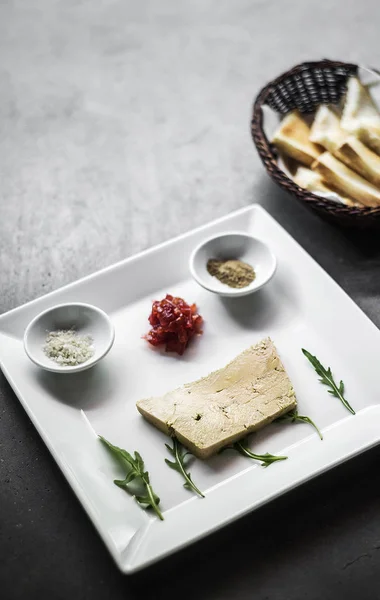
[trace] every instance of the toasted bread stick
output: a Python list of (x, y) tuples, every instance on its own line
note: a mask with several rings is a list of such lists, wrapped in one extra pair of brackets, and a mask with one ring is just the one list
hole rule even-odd
[(320, 174), (310, 169), (302, 167), (299, 167), (294, 178), (295, 183), (301, 187), (318, 195), (322, 192), (323, 195), (333, 193), (338, 194), (342, 202), (350, 207), (358, 204), (354, 201), (353, 200), (332, 187), (324, 183)]
[(366, 146), (354, 136), (349, 136), (345, 142), (340, 147), (336, 148), (333, 154), (349, 167), (361, 175), (370, 182), (379, 187), (380, 185), (380, 157)]
[(320, 105), (316, 112), (316, 113), (310, 132), (310, 141), (321, 145), (328, 151), (333, 152), (337, 147), (342, 145), (346, 139), (348, 134), (340, 127), (340, 118), (335, 110), (327, 105)]
[(341, 121), (341, 127), (350, 134), (354, 135), (375, 152), (380, 155), (380, 114), (377, 107), (367, 89), (357, 78), (353, 77), (348, 80), (347, 91)]
[(309, 141), (310, 129), (305, 121), (301, 117), (298, 111), (292, 111), (282, 121), (279, 128), (275, 133), (272, 140), (273, 144), (282, 152), (286, 155), (295, 159), (305, 166), (310, 166), (321, 153), (321, 151), (316, 145)]
[(380, 205), (380, 191), (375, 186), (368, 182), (362, 177), (345, 165), (331, 154), (329, 152), (325, 152), (316, 160), (312, 167), (314, 170), (322, 176), (323, 182), (333, 186), (343, 193), (348, 195), (362, 204), (371, 207), (375, 207)]

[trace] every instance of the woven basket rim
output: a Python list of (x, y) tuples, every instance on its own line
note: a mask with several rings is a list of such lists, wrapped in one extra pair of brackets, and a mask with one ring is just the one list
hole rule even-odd
[[(258, 153), (268, 172), (279, 185), (284, 186), (289, 193), (293, 193), (299, 199), (303, 200), (314, 208), (317, 208), (331, 215), (339, 217), (346, 217), (363, 219), (372, 218), (380, 218), (380, 207), (351, 207), (320, 196), (298, 186), (277, 164), (277, 158), (263, 128), (264, 118), (262, 107), (267, 103), (268, 97), (277, 85), (290, 76), (295, 75), (310, 68), (317, 69), (347, 67), (357, 71), (359, 65), (346, 62), (324, 59), (317, 61), (308, 61), (300, 63), (276, 77), (263, 87), (257, 95), (252, 107), (251, 134)], [(267, 167), (270, 162), (270, 171)]]

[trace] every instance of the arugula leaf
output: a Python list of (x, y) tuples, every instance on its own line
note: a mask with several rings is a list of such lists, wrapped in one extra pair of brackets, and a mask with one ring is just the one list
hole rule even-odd
[(340, 382), (338, 387), (333, 377), (332, 372), (330, 367), (327, 369), (322, 365), (318, 359), (309, 352), (302, 348), (302, 352), (310, 362), (314, 368), (316, 372), (320, 377), (320, 381), (321, 383), (331, 388), (328, 391), (330, 394), (338, 398), (342, 403), (352, 414), (356, 414), (354, 410), (347, 401), (344, 397), (344, 384), (342, 380)]
[(178, 472), (185, 480), (184, 487), (189, 490), (192, 490), (201, 497), (204, 498), (204, 494), (199, 490), (192, 480), (190, 473), (186, 471), (186, 459), (188, 456), (192, 456), (191, 453), (186, 451), (177, 439), (178, 438), (172, 437), (173, 445), (172, 449), (168, 444), (164, 444), (170, 453), (174, 458), (174, 462), (167, 459), (165, 459), (165, 463), (172, 469)]
[[(163, 516), (159, 508), (160, 499), (155, 493), (150, 483), (149, 473), (145, 469), (144, 462), (140, 454), (135, 450), (134, 457), (125, 450), (113, 445), (103, 437), (99, 436), (100, 439), (104, 444), (127, 471), (126, 476), (124, 480), (114, 480), (115, 485), (125, 490), (133, 496), (141, 507), (151, 507), (160, 519), (164, 520)], [(141, 490), (141, 493), (137, 493), (130, 487), (130, 483), (137, 479), (138, 486)]]
[(225, 447), (221, 451), (232, 449), (238, 452), (243, 456), (256, 460), (261, 461), (261, 466), (266, 467), (277, 461), (285, 460), (289, 457), (285, 456), (278, 456), (272, 455), (268, 453), (262, 455), (256, 454), (251, 451), (248, 446), (248, 438), (244, 438), (244, 439), (234, 443), (233, 445)]
[(323, 436), (321, 432), (317, 426), (309, 417), (298, 414), (298, 409), (293, 410), (284, 414), (277, 418), (275, 422), (289, 422), (293, 423), (296, 422), (300, 422), (309, 424), (314, 427), (318, 434), (321, 440), (323, 440)]

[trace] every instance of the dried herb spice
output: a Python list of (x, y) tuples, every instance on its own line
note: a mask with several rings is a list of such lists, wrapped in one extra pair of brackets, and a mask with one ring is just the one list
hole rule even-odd
[(223, 283), (233, 288), (243, 288), (248, 286), (256, 277), (255, 272), (251, 265), (242, 261), (235, 259), (226, 260), (210, 259), (207, 263), (207, 269), (209, 273)]

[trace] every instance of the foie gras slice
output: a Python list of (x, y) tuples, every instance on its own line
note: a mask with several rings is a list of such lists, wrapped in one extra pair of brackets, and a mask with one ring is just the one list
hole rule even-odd
[(292, 111), (282, 120), (278, 129), (273, 136), (272, 142), (280, 151), (298, 161), (303, 165), (310, 166), (321, 153), (321, 149), (309, 140), (310, 128), (297, 111)]
[(278, 417), (296, 407), (296, 399), (293, 387), (272, 341), (268, 338), (242, 352), (226, 366), (193, 383), (186, 384), (177, 389), (162, 396), (144, 399), (137, 402), (137, 409), (151, 423), (168, 435), (175, 436), (197, 457), (205, 459), (216, 453), (223, 447), (270, 423)]

